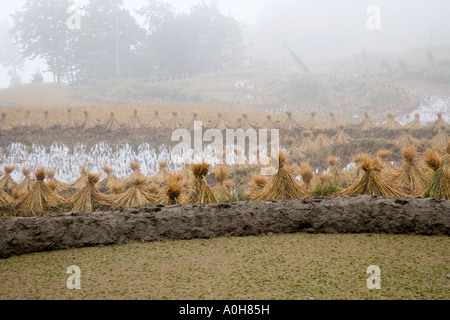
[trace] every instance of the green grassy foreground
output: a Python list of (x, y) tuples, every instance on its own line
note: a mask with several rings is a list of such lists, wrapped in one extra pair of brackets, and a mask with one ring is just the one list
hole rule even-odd
[[(330, 235), (290, 234), (239, 238), (215, 238), (206, 240), (176, 241), (157, 243), (139, 243), (98, 248), (88, 248), (33, 254), (0, 260), (0, 299), (208, 299), (288, 299), (450, 299), (450, 237), (435, 237), (392, 235)], [(65, 286), (69, 275), (65, 272), (71, 264), (81, 267), (81, 290), (70, 290)], [(381, 269), (381, 290), (368, 290), (366, 269), (371, 265), (378, 265)]]

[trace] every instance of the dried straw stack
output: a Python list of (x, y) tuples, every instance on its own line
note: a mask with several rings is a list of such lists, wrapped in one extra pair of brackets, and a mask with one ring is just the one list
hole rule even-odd
[(0, 124), (0, 131), (6, 131), (11, 129), (11, 125), (8, 123), (7, 122), (6, 117), (7, 119), (7, 115), (6, 113), (2, 113), (1, 115)]
[(350, 176), (352, 177), (352, 180), (357, 180), (361, 178), (363, 176), (364, 172), (361, 167), (362, 163), (368, 159), (370, 159), (369, 155), (368, 155), (364, 153), (360, 153), (354, 156), (353, 155), (352, 162), (356, 165), (354, 169), (350, 172)]
[(64, 199), (58, 195), (55, 191), (52, 191), (50, 187), (45, 184), (44, 180), (46, 176), (45, 170), (44, 168), (40, 168), (35, 171), (36, 180), (37, 180), (32, 189), (21, 198), (17, 201), (17, 206), (21, 212), (25, 216), (32, 216), (38, 214), (42, 214), (46, 211), (55, 208), (64, 203)]
[(104, 129), (108, 132), (116, 132), (121, 128), (121, 124), (116, 120), (114, 111), (110, 113), (110, 117), (107, 121), (104, 126)]
[(213, 125), (213, 129), (216, 129), (222, 131), (227, 130), (228, 128), (223, 118), (223, 114), (221, 113), (219, 113), (217, 114), (218, 118), (217, 122)]
[(182, 124), (178, 119), (178, 113), (176, 112), (172, 112), (172, 117), (169, 121), (167, 125), (167, 127), (171, 130), (175, 130), (181, 128), (182, 128)]
[(425, 174), (423, 169), (420, 164), (416, 158), (417, 150), (413, 147), (410, 147), (402, 149), (402, 154), (404, 158), (404, 162), (402, 167), (399, 173), (397, 173), (394, 179), (394, 183), (402, 188), (403, 192), (409, 196), (417, 196), (423, 193), (426, 188), (429, 184), (429, 177)]
[(269, 184), (269, 180), (267, 176), (263, 176), (258, 174), (255, 174), (252, 178), (252, 180), (249, 185), (249, 189), (246, 193), (246, 197), (250, 199), (252, 199), (256, 196)]
[(333, 145), (333, 141), (327, 137), (324, 133), (324, 129), (319, 127), (318, 126), (315, 130), (317, 134), (317, 136), (315, 141), (315, 145), (320, 148), (325, 148), (329, 147)]
[(181, 205), (185, 203), (185, 199), (183, 197), (182, 191), (183, 187), (181, 182), (182, 176), (179, 174), (170, 174), (169, 172), (167, 179), (167, 183), (165, 187), (164, 188), (164, 198), (163, 203), (166, 205)]
[(431, 131), (436, 132), (440, 130), (442, 124), (446, 124), (446, 123), (443, 118), (443, 113), (441, 112), (437, 112), (436, 114), (438, 118), (434, 121), (430, 123), (426, 126), (426, 129), (433, 130)]
[(25, 193), (30, 191), (32, 188), (35, 182), (31, 177), (30, 175), (31, 173), (31, 168), (22, 168), (22, 173), (25, 177), (25, 178), (18, 186), (18, 187), (17, 191), (21, 193)]
[(288, 117), (288, 118), (283, 125), (282, 128), (283, 129), (287, 131), (292, 131), (300, 127), (299, 123), (297, 123), (297, 121), (293, 119), (293, 115), (291, 111), (286, 111), (285, 113)]
[[(67, 189), (78, 190), (84, 187), (85, 186), (88, 179), (88, 174), (89, 174), (85, 167), (83, 166), (81, 169), (80, 174), (81, 174), (79, 178), (75, 181), (69, 184)], [(60, 190), (63, 191), (67, 191), (65, 190)]]
[(18, 189), (19, 185), (15, 182), (11, 176), (11, 173), (15, 170), (15, 166), (5, 166), (4, 169), (5, 172), (4, 175), (0, 180), (0, 189), (2, 189), (9, 194), (11, 194), (13, 190), (14, 189)]
[(328, 158), (328, 162), (330, 166), (330, 171), (332, 175), (333, 175), (336, 182), (341, 185), (344, 185), (350, 182), (350, 176), (348, 173), (341, 169), (340, 165), (339, 167), (340, 159), (337, 157), (333, 156), (329, 156)]
[(0, 208), (3, 208), (8, 206), (14, 203), (13, 197), (12, 199), (4, 190), (0, 188)]
[(361, 131), (370, 131), (377, 127), (375, 126), (371, 120), (368, 112), (364, 112), (364, 118), (363, 122), (359, 124), (356, 128)]
[(444, 122), (440, 127), (439, 133), (431, 140), (431, 144), (443, 149), (446, 148), (448, 141), (449, 143), (449, 138), (447, 132), (447, 126)]
[(19, 127), (23, 127), (28, 128), (32, 126), (31, 117), (31, 110), (27, 109), (25, 113), (25, 115), (23, 119), (18, 125)]
[(202, 163), (198, 164), (191, 164), (191, 170), (194, 177), (195, 178), (193, 187), (190, 195), (187, 200), (188, 204), (205, 204), (218, 203), (218, 200), (209, 186), (205, 178), (208, 173), (210, 169), (210, 165), (203, 160), (202, 159)]
[(52, 125), (51, 124), (49, 117), (49, 111), (47, 110), (44, 111), (44, 116), (39, 125), (38, 125), (40, 129), (46, 130), (50, 129)]
[(448, 170), (447, 165), (448, 159), (441, 159), (436, 151), (429, 148), (426, 152), (424, 160), (427, 166), (433, 171), (433, 175), (429, 184), (425, 190), (423, 194), (423, 198), (433, 198), (437, 199), (450, 200), (450, 173)]
[(384, 123), (381, 127), (383, 130), (392, 131), (398, 131), (402, 129), (403, 127), (395, 118), (394, 114), (392, 113), (387, 113), (388, 121)]
[(392, 155), (392, 150), (382, 149), (377, 152), (377, 156), (380, 160), (382, 164), (383, 168), (383, 174), (384, 172), (386, 178), (390, 180), (396, 174), (397, 174), (399, 169), (394, 166), (391, 162), (390, 159)]
[(131, 183), (131, 187), (122, 195), (116, 200), (116, 204), (120, 207), (129, 208), (138, 208), (155, 205), (159, 203), (159, 199), (154, 196), (145, 190), (145, 185), (148, 181), (147, 177), (141, 176), (135, 176)]
[(156, 175), (151, 178), (151, 181), (155, 183), (161, 187), (165, 185), (167, 181), (167, 178), (169, 174), (168, 166), (168, 162), (166, 161), (161, 161), (159, 164), (159, 171)]
[(403, 133), (400, 137), (393, 141), (394, 145), (396, 145), (401, 151), (403, 148), (412, 147), (418, 148), (422, 145), (421, 141), (413, 137), (410, 133), (410, 129), (405, 127), (404, 129), (403, 127)]
[(154, 116), (153, 120), (152, 118), (147, 127), (153, 129), (158, 129), (163, 127), (161, 126), (163, 126), (159, 116), (159, 111), (155, 111)]
[(303, 134), (303, 139), (300, 148), (300, 150), (305, 153), (313, 153), (320, 150), (320, 147), (319, 147), (312, 141), (311, 136), (312, 135), (311, 131), (307, 130), (305, 131), (303, 131), (302, 136)]
[(341, 124), (338, 126), (339, 130), (337, 134), (332, 138), (333, 143), (337, 145), (342, 145), (351, 143), (354, 139), (347, 134), (344, 130), (345, 129), (345, 125)]
[(83, 112), (84, 116), (84, 120), (81, 126), (81, 128), (84, 132), (85, 131), (95, 128), (97, 126), (97, 122), (91, 118), (88, 111), (85, 111)]
[(337, 131), (339, 128), (337, 120), (334, 112), (331, 112), (329, 113), (330, 119), (329, 121), (324, 128), (327, 131)]
[(136, 160), (132, 161), (130, 161), (129, 166), (132, 171), (132, 174), (127, 178), (123, 181), (126, 185), (131, 184), (135, 177), (138, 177), (143, 175), (141, 172), (140, 167), (141, 169), (141, 164)]
[(72, 211), (79, 212), (93, 212), (95, 205), (101, 205), (110, 206), (113, 202), (113, 197), (103, 194), (97, 189), (96, 185), (100, 178), (100, 174), (96, 174), (88, 173), (86, 182), (84, 187), (77, 192), (68, 202), (68, 206)]
[(423, 126), (420, 120), (420, 114), (416, 112), (414, 120), (410, 123), (405, 126), (410, 129), (412, 131), (417, 130), (421, 130), (425, 128), (424, 124)]
[(311, 192), (313, 183), (314, 175), (313, 171), (309, 163), (302, 163), (298, 171), (302, 179), (305, 189)]
[(287, 159), (286, 155), (281, 152), (279, 154), (279, 170), (273, 177), (269, 184), (259, 193), (252, 197), (253, 200), (258, 201), (274, 200), (297, 199), (307, 197), (309, 196), (309, 192), (293, 177), (285, 167), (286, 159)]
[(316, 119), (314, 118), (318, 115), (317, 114), (316, 112), (311, 112), (310, 117), (306, 123), (305, 125), (305, 129), (310, 130), (314, 130), (317, 126)]
[(126, 124), (126, 128), (132, 130), (138, 130), (142, 128), (143, 127), (141, 122), (138, 116), (138, 111), (136, 108), (133, 112), (133, 116), (132, 117)]
[(243, 113), (242, 118), (243, 116), (242, 121), (239, 127), (241, 129), (245, 132), (248, 130), (253, 129), (254, 129), (255, 126), (251, 124), (248, 118), (248, 114), (244, 114)]
[(212, 189), (213, 192), (217, 199), (222, 200), (228, 200), (231, 196), (231, 192), (233, 185), (233, 181), (232, 181), (227, 178), (231, 175), (231, 170), (224, 166), (218, 166), (220, 167), (216, 167), (214, 174), (215, 179), (217, 183), (216, 184)]
[(67, 108), (67, 116), (65, 120), (62, 125), (63, 128), (67, 129), (71, 129), (76, 128), (77, 125), (75, 120), (74, 120), (72, 112), (72, 108), (68, 107), (70, 108)]
[(266, 119), (268, 119), (259, 127), (262, 129), (269, 130), (276, 129), (276, 126), (272, 119), (272, 115), (267, 115)]
[(302, 159), (306, 157), (301, 151), (300, 148), (296, 147), (294, 144), (294, 138), (290, 137), (288, 137), (284, 140), (288, 147), (287, 152), (287, 156), (290, 158), (294, 157), (295, 158)]
[(47, 172), (46, 170), (47, 184), (48, 185), (53, 187), (54, 185), (56, 189), (52, 189), (58, 193), (66, 191), (71, 188), (70, 187), (69, 185), (60, 181), (56, 179), (55, 178), (56, 171), (54, 170), (48, 170)]
[(102, 170), (106, 173), (107, 177), (99, 183), (99, 188), (102, 189), (107, 189), (112, 192), (111, 188), (114, 184), (115, 185), (123, 183), (122, 179), (118, 178), (114, 173), (114, 169), (106, 165), (104, 166), (103, 166)]
[(369, 195), (373, 196), (396, 197), (401, 197), (402, 193), (389, 186), (380, 176), (380, 173), (382, 169), (382, 166), (379, 160), (377, 159), (366, 158), (360, 165), (361, 169), (364, 173), (360, 179), (359, 179), (348, 188), (341, 192), (341, 195)]

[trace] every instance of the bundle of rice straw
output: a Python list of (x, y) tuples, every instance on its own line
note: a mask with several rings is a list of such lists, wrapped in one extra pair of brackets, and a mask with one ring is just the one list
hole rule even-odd
[(277, 128), (275, 124), (272, 120), (272, 116), (271, 115), (267, 115), (267, 120), (259, 127), (262, 129), (270, 130), (275, 129)]
[(315, 118), (317, 115), (317, 113), (315, 112), (311, 112), (310, 117), (307, 121), (304, 127), (308, 130), (314, 130), (317, 126), (317, 124)]
[(407, 147), (413, 147), (417, 148), (422, 144), (419, 140), (414, 138), (410, 133), (410, 129), (408, 128), (403, 128), (403, 133), (400, 137), (393, 141), (394, 145), (396, 145), (400, 150)]
[(178, 113), (176, 112), (172, 112), (172, 117), (169, 121), (167, 125), (167, 127), (171, 130), (175, 130), (183, 127), (181, 123), (178, 119)]
[(358, 125), (357, 128), (358, 130), (363, 131), (370, 131), (376, 127), (371, 120), (368, 112), (364, 112), (364, 118), (363, 122)]
[(399, 173), (395, 174), (394, 183), (400, 187), (401, 187), (405, 194), (409, 196), (417, 196), (423, 193), (425, 189), (429, 184), (429, 177), (425, 174), (423, 169), (416, 158), (417, 150), (413, 147), (410, 147), (402, 149), (402, 154), (404, 158), (404, 163)]
[(324, 133), (324, 129), (322, 128), (318, 127), (314, 129), (317, 133), (316, 142), (315, 140), (315, 145), (320, 148), (325, 148), (329, 147), (333, 145), (333, 141), (327, 137)]
[(104, 166), (103, 166), (102, 170), (106, 173), (107, 177), (99, 183), (99, 188), (102, 189), (107, 189), (111, 191), (111, 186), (114, 185), (122, 183), (123, 181), (115, 175), (114, 174), (114, 169), (106, 165)]
[(396, 174), (398, 170), (395, 166), (391, 163), (390, 158), (392, 155), (392, 150), (382, 149), (377, 152), (377, 157), (380, 159), (384, 169), (384, 172), (389, 176)]
[(444, 123), (442, 123), (439, 132), (431, 141), (431, 144), (436, 146), (439, 148), (446, 148), (449, 138), (447, 132), (447, 125)]
[(31, 117), (31, 110), (27, 109), (25, 115), (23, 119), (18, 125), (20, 127), (25, 127), (27, 128), (32, 126)]
[(311, 131), (307, 130), (305, 131), (303, 131), (302, 136), (303, 134), (303, 139), (300, 148), (301, 151), (307, 153), (313, 153), (320, 150), (320, 147), (319, 147), (312, 141), (311, 136)]
[(226, 167), (222, 166), (218, 166), (220, 167), (216, 167), (214, 174), (215, 179), (217, 183), (216, 184), (212, 189), (213, 193), (215, 194), (216, 198), (221, 200), (224, 199), (229, 199), (231, 195), (231, 188), (233, 187), (233, 183), (231, 180), (227, 180), (231, 173), (231, 170)]
[(340, 124), (338, 133), (332, 138), (333, 143), (339, 145), (348, 144), (354, 140), (354, 139), (344, 132), (345, 126), (344, 124)]
[(133, 160), (135, 161), (130, 161), (129, 166), (132, 171), (132, 173), (130, 176), (123, 180), (123, 182), (127, 185), (131, 183), (135, 179), (133, 178), (138, 177), (144, 175), (142, 174), (140, 169), (141, 165), (138, 160)]
[(44, 116), (39, 125), (40, 128), (44, 130), (47, 130), (51, 128), (51, 123), (49, 117), (49, 111), (47, 110), (44, 111)]
[(419, 113), (415, 113), (415, 117), (413, 121), (405, 126), (411, 130), (411, 131), (416, 130), (420, 130), (425, 128), (425, 127), (420, 121), (420, 115)]
[(248, 160), (247, 160), (243, 150), (240, 148), (238, 147), (234, 149), (234, 153), (236, 154), (237, 158), (236, 162), (233, 166), (232, 169), (236, 171), (242, 170), (246, 170), (251, 169), (251, 167)]
[(19, 185), (17, 191), (21, 193), (28, 192), (31, 190), (33, 185), (34, 185), (35, 181), (31, 178), (30, 173), (31, 175), (31, 168), (22, 168), (22, 172), (25, 177), (25, 178)]
[(223, 114), (222, 113), (218, 113), (218, 118), (217, 122), (213, 125), (213, 129), (216, 129), (222, 131), (227, 130), (228, 128), (223, 118)]
[(369, 155), (368, 155), (364, 153), (359, 153), (352, 158), (352, 162), (355, 163), (355, 168), (351, 171), (350, 175), (352, 178), (352, 180), (357, 180), (361, 178), (363, 176), (364, 172), (361, 167), (362, 163), (366, 161), (368, 159), (370, 159)]
[(145, 188), (147, 192), (154, 196), (159, 196), (161, 191), (160, 188), (156, 183), (152, 182), (148, 184), (147, 184)]
[(295, 129), (300, 127), (299, 123), (295, 120), (293, 119), (293, 115), (291, 111), (286, 111), (285, 113), (288, 117), (288, 118), (283, 125), (282, 128), (283, 129), (287, 131), (290, 131), (295, 130)]
[(286, 155), (279, 151), (279, 169), (277, 173), (273, 176), (269, 184), (260, 192), (252, 197), (253, 200), (258, 201), (274, 200), (297, 199), (307, 197), (309, 196), (309, 192), (289, 173), (285, 166), (286, 159)]
[(159, 116), (159, 111), (155, 111), (154, 115), (155, 115), (153, 119), (151, 120), (147, 126), (148, 128), (157, 129), (162, 128), (162, 123)]
[(328, 158), (328, 162), (331, 167), (330, 166), (330, 171), (332, 175), (333, 175), (336, 182), (341, 185), (344, 185), (350, 182), (350, 175), (346, 172), (339, 166), (340, 160), (338, 157), (333, 156), (329, 156)]
[(108, 132), (114, 132), (118, 131), (121, 127), (121, 124), (116, 120), (114, 111), (110, 113), (110, 117), (108, 120), (105, 124), (104, 129)]
[(302, 164), (299, 169), (299, 173), (302, 178), (303, 183), (306, 190), (310, 191), (313, 183), (314, 175), (313, 171), (309, 163), (302, 163)]
[(399, 197), (403, 196), (402, 193), (389, 186), (380, 176), (380, 173), (382, 169), (382, 165), (378, 159), (366, 158), (360, 166), (361, 170), (365, 173), (359, 179), (348, 188), (342, 191), (341, 195), (369, 195), (374, 196), (395, 197)]
[(2, 113), (1, 115), (0, 124), (0, 131), (6, 131), (11, 129), (11, 125), (9, 123), (8, 124), (6, 119), (7, 115), (6, 113)]
[(15, 182), (11, 176), (11, 173), (15, 170), (15, 166), (5, 166), (4, 169), (5, 172), (4, 175), (0, 180), (0, 189), (2, 189), (9, 194), (11, 194), (13, 189), (19, 189), (19, 185)]
[(426, 128), (435, 132), (439, 131), (440, 129), (442, 124), (446, 124), (446, 123), (443, 118), (443, 113), (441, 112), (437, 112), (436, 114), (438, 118), (438, 119), (430, 123), (426, 126)]
[(116, 200), (116, 204), (120, 207), (129, 208), (138, 208), (155, 205), (159, 202), (159, 199), (147, 192), (144, 186), (148, 181), (147, 177), (141, 176), (135, 176), (131, 183), (131, 187), (123, 194)]
[(327, 131), (337, 131), (339, 129), (337, 120), (334, 112), (329, 112), (330, 120), (326, 125), (324, 129)]
[(249, 189), (246, 193), (246, 197), (250, 199), (254, 198), (257, 194), (258, 194), (269, 184), (269, 180), (267, 176), (263, 176), (258, 174), (255, 174), (252, 178), (252, 180), (249, 185)]
[(381, 127), (383, 130), (396, 131), (400, 130), (404, 127), (395, 119), (395, 117), (393, 113), (387, 113), (388, 121), (384, 123)]
[(245, 133), (247, 130), (254, 129), (254, 125), (250, 124), (247, 113), (242, 115), (243, 118), (241, 124), (240, 123), (239, 129), (242, 129)]
[(190, 195), (187, 200), (188, 204), (204, 204), (219, 203), (216, 197), (209, 186), (205, 178), (208, 173), (210, 169), (210, 165), (203, 160), (202, 159), (202, 163), (198, 164), (191, 164), (191, 170), (194, 177), (195, 178), (193, 187)]
[(423, 194), (422, 198), (433, 198), (437, 199), (450, 200), (450, 173), (447, 168), (448, 164), (447, 165), (448, 159), (441, 159), (438, 153), (431, 149), (427, 149), (424, 160), (425, 164), (433, 171), (433, 174), (430, 182), (426, 188)]
[(191, 122), (188, 122), (188, 123), (185, 127), (190, 130), (194, 130), (194, 128), (195, 122), (200, 121), (198, 118), (199, 116), (197, 112), (194, 112), (192, 116), (192, 118)]
[(96, 205), (101, 205), (110, 206), (113, 202), (113, 198), (100, 192), (96, 186), (100, 178), (100, 174), (96, 174), (88, 173), (86, 182), (84, 187), (77, 192), (68, 202), (69, 209), (75, 212), (92, 212)]
[[(0, 189), (0, 208), (3, 208), (8, 206), (14, 203), (13, 197), (12, 199), (1, 187)], [(16, 190), (15, 188), (14, 190)]]
[(306, 157), (301, 151), (301, 150), (294, 145), (294, 138), (290, 137), (286, 137), (285, 140), (286, 145), (287, 143), (288, 148), (287, 152), (287, 156), (291, 158), (294, 157), (300, 159), (302, 159)]
[(163, 203), (166, 205), (181, 205), (185, 203), (185, 199), (183, 197), (182, 191), (183, 187), (181, 182), (180, 181), (180, 177), (175, 174), (169, 174), (167, 178), (167, 183), (165, 187), (164, 188), (164, 194), (165, 194)]
[[(11, 196), (14, 202), (16, 202), (21, 198), (28, 192), (30, 191), (22, 192), (18, 191), (20, 190), (14, 189), (13, 190), (11, 194)], [(54, 191), (53, 188), (52, 190)], [(1, 188), (0, 190), (2, 190)]]
[(83, 112), (84, 116), (84, 120), (81, 126), (81, 128), (83, 131), (87, 131), (87, 130), (95, 128), (97, 126), (97, 122), (91, 118), (88, 111), (85, 111)]
[(71, 188), (70, 187), (69, 185), (60, 181), (56, 179), (55, 178), (56, 171), (54, 170), (48, 170), (47, 172), (46, 170), (47, 183), (50, 187), (50, 182), (52, 185), (56, 185), (56, 188), (53, 190), (57, 192), (57, 193), (66, 191)]
[(72, 108), (68, 107), (70, 108), (67, 108), (67, 117), (65, 121), (63, 122), (62, 127), (66, 129), (71, 129), (76, 128), (77, 125), (75, 120), (74, 120), (72, 112)]
[(166, 161), (161, 161), (159, 164), (159, 171), (156, 175), (151, 178), (151, 181), (157, 184), (161, 187), (165, 185), (167, 181), (167, 178), (169, 173), (168, 166), (168, 162)]
[(142, 124), (138, 116), (138, 111), (136, 108), (133, 112), (133, 116), (126, 124), (126, 128), (130, 129), (131, 130), (137, 130), (142, 128)]
[(55, 208), (64, 203), (64, 199), (57, 194), (57, 193), (53, 191), (45, 184), (44, 180), (46, 176), (44, 168), (40, 168), (35, 171), (36, 181), (31, 190), (18, 200), (17, 206), (21, 212), (24, 216), (32, 216), (38, 214), (42, 214), (46, 211), (52, 209), (50, 208)]
[(125, 188), (125, 184), (122, 182), (117, 182), (110, 185), (109, 189), (112, 194), (113, 195), (118, 197), (118, 196), (124, 192)]

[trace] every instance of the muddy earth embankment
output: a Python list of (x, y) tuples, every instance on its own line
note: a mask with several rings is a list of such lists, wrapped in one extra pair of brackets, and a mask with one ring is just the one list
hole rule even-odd
[(359, 197), (319, 198), (266, 202), (245, 202), (226, 204), (156, 207), (137, 209), (129, 209), (115, 212), (81, 213), (67, 213), (59, 215), (33, 217), (29, 218), (13, 217), (0, 218), (0, 257), (63, 249), (120, 244), (141, 241), (149, 242), (179, 239), (209, 238), (220, 236), (243, 236), (300, 232), (315, 233), (372, 233), (434, 235), (450, 235), (450, 201), (439, 201), (432, 199), (387, 198), (366, 196)]

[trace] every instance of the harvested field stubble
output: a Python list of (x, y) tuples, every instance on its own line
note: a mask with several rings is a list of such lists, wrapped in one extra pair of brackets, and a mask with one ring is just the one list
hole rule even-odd
[[(296, 300), (347, 299), (448, 299), (450, 264), (448, 252), (450, 241), (449, 237), (428, 237), (422, 236), (361, 234), (355, 235), (323, 234), (319, 235), (301, 234), (257, 236), (241, 238), (219, 238), (132, 244), (98, 248), (89, 248), (34, 254), (0, 260), (0, 273), (2, 277), (0, 299), (163, 299), (192, 299), (196, 300), (231, 299), (271, 300), (276, 299)], [(75, 262), (82, 269), (81, 290), (68, 290), (66, 286), (66, 268)], [(381, 290), (368, 290), (366, 269), (375, 264), (381, 268)]]

